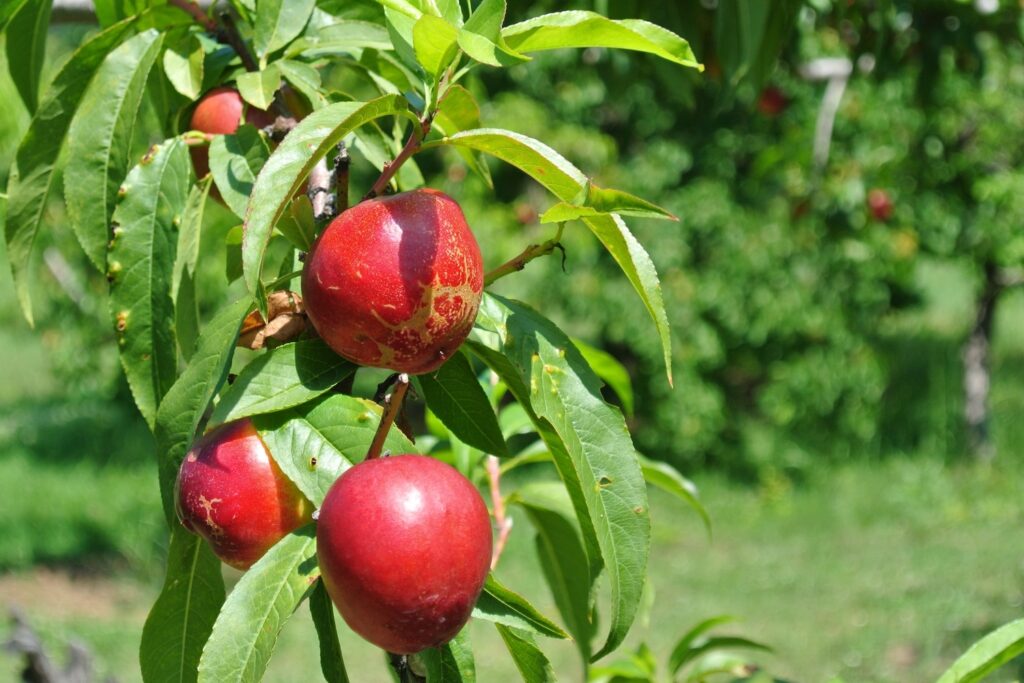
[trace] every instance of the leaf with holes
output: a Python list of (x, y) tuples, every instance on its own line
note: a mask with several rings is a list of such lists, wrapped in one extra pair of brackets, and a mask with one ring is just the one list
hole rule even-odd
[(135, 401), (151, 429), (155, 425), (157, 406), (177, 376), (176, 347), (173, 328), (174, 312), (171, 290), (177, 237), (175, 233), (187, 201), (191, 176), (191, 167), (186, 146), (182, 140), (175, 138), (154, 147), (140, 163), (132, 169), (125, 182), (125, 192), (113, 215), (115, 227), (108, 258), (108, 278), (110, 282), (110, 309), (119, 346), (121, 360)]

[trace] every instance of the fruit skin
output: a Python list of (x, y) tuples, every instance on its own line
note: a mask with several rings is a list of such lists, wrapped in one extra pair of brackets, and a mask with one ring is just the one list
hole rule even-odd
[(401, 455), (364, 461), (345, 472), (330, 489), (320, 510), (317, 526), (317, 553), (325, 586), (343, 618), (353, 630), (372, 643), (394, 654), (410, 654), (449, 642), (467, 622), (488, 574), (492, 549), (492, 533), (487, 509), (477, 489), (453, 467), (432, 458), (418, 455)]
[(886, 222), (891, 218), (893, 211), (894, 205), (888, 193), (883, 189), (876, 188), (869, 191), (867, 200), (869, 209), (872, 216), (875, 220)]
[(241, 570), (247, 569), (286, 534), (311, 521), (313, 505), (282, 472), (259, 436), (251, 420), (245, 419), (220, 425), (198, 440), (183, 460), (175, 486), (175, 501), (178, 517), (186, 528), (207, 540), (218, 557), (227, 564)]
[[(229, 86), (223, 86), (211, 90), (202, 97), (193, 112), (190, 122), (190, 129), (212, 134), (230, 134), (235, 132), (241, 124), (244, 111), (244, 122), (259, 128), (265, 127), (274, 123), (274, 116), (268, 111), (257, 109), (246, 104), (236, 89)], [(200, 179), (209, 173), (209, 152), (207, 146), (190, 146), (189, 150), (196, 176)]]
[(781, 114), (787, 109), (789, 102), (785, 94), (778, 87), (772, 86), (768, 86), (760, 92), (757, 102), (757, 108), (760, 113), (766, 117), (773, 118)]
[(414, 374), (432, 372), (456, 351), (472, 328), (483, 291), (483, 265), (479, 247), (457, 202), (436, 189), (420, 189), (361, 202), (334, 219), (318, 238), (306, 260), (302, 277), (302, 293), (309, 319), (325, 342), (337, 353), (358, 364)]

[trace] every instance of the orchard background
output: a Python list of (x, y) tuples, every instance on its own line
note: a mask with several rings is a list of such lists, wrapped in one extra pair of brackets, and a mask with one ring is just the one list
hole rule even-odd
[[(673, 389), (666, 383), (660, 338), (615, 263), (577, 222), (564, 231), (565, 256), (539, 258), (492, 290), (531, 303), (570, 334), (620, 361), (630, 381), (607, 360), (608, 398), (623, 408), (639, 452), (677, 468), (697, 484), (713, 533), (684, 501), (652, 488), (650, 586), (625, 646), (595, 665), (592, 675), (642, 678), (653, 660), (663, 678), (673, 646), (697, 622), (725, 614), (739, 621), (715, 626), (711, 634), (740, 635), (773, 648), (712, 651), (793, 681), (906, 681), (935, 679), (977, 638), (1020, 616), (1024, 602), (1020, 412), (1024, 407), (1024, 240), (1024, 57), (1022, 7), (1016, 0), (843, 2), (776, 0), (754, 9), (742, 1), (509, 3), (506, 24), (569, 8), (655, 22), (687, 39), (705, 71), (688, 70), (646, 54), (594, 48), (536, 53), (531, 62), (502, 69), (475, 69), (462, 83), (480, 102), (480, 122), (544, 140), (601, 185), (649, 199), (681, 219), (677, 224), (630, 217), (629, 224), (658, 267), (672, 334)], [(107, 283), (82, 254), (58, 191), (47, 206), (30, 277), (35, 329), (25, 323), (7, 266), (0, 275), (0, 346), (4, 370), (0, 406), (0, 599), (18, 605), (53, 654), (72, 640), (88, 644), (100, 673), (137, 681), (140, 629), (162, 582), (166, 540), (148, 428), (135, 407), (120, 365), (106, 299)], [(493, 191), (455, 151), (416, 155), (425, 183), (458, 199), (492, 269), (552, 232), (537, 221), (554, 200), (515, 168), (488, 160)], [(0, 187), (30, 120), (23, 60), (42, 58), (42, 92), (66, 57), (97, 29), (91, 9), (56, 6), (42, 42), (29, 29), (6, 35), (0, 71)], [(204, 257), (196, 277), (209, 315), (241, 293), (237, 217), (211, 200), (202, 227)], [(513, 526), (499, 574), (547, 615), (559, 613), (532, 551), (534, 534), (523, 512), (512, 507)], [(285, 627), (265, 680), (316, 680), (320, 667), (314, 630), (303, 607)], [(491, 624), (474, 620), (470, 625), (479, 681), (517, 680), (515, 670)], [(352, 680), (388, 680), (379, 652), (341, 628), (342, 645)], [(561, 680), (579, 679), (579, 659), (571, 642), (542, 642)], [(161, 126), (161, 103), (146, 95), (141, 111), (142, 128)], [(366, 189), (378, 175), (370, 164), (353, 163), (351, 184)], [(357, 87), (339, 65), (324, 80), (340, 92)], [(537, 473), (528, 466), (509, 475), (502, 486), (526, 485)], [(0, 658), (0, 676), (14, 679), (21, 661)], [(994, 674), (993, 681), (1022, 676), (1019, 661)], [(328, 10), (374, 3), (322, 3)]]

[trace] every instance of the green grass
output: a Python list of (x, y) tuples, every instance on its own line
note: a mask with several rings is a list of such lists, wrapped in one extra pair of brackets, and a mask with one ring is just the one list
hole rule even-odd
[[(756, 490), (714, 477), (700, 482), (715, 523), (713, 540), (708, 540), (694, 514), (677, 502), (656, 494), (652, 508), (656, 520), (650, 572), (656, 591), (648, 626), (637, 627), (628, 644), (645, 641), (664, 659), (678, 635), (697, 620), (716, 614), (732, 614), (742, 621), (725, 629), (770, 643), (777, 653), (755, 658), (774, 674), (809, 683), (840, 675), (848, 682), (930, 681), (977, 637), (1020, 614), (1024, 602), (1024, 571), (1020, 551), (1022, 474), (1017, 468), (946, 467), (932, 460), (899, 459), (881, 463), (860, 463), (823, 472), (798, 487), (771, 481)], [(106, 581), (84, 580), (79, 591), (71, 581), (68, 599), (55, 604), (32, 595), (11, 574), (0, 579), (0, 601), (21, 603), (52, 644), (76, 637), (91, 645), (106, 670), (123, 682), (138, 680), (134, 662), (141, 624), (159, 581), (142, 584), (122, 573)], [(286, 627), (266, 681), (317, 680), (319, 659), (305, 605)], [(532, 535), (527, 520), (519, 519), (499, 571), (503, 580), (552, 614), (551, 602), (529, 550)], [(472, 631), (481, 681), (518, 680), (491, 626), (481, 622)], [(343, 639), (351, 673), (356, 681), (387, 681), (379, 654), (346, 631)], [(90, 484), (107, 486), (106, 504), (124, 514), (143, 514), (156, 500), (143, 501), (131, 482), (92, 473)], [(571, 644), (547, 641), (545, 645), (563, 680), (579, 680)], [(0, 659), (0, 676), (13, 671), (11, 659)], [(1011, 669), (995, 680), (1010, 680)]]

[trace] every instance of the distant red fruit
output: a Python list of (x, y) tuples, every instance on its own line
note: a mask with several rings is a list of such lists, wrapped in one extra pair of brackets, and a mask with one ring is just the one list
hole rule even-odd
[(876, 220), (884, 222), (888, 221), (892, 216), (894, 205), (888, 192), (882, 189), (876, 188), (870, 191), (867, 198), (868, 206), (872, 217)]
[(760, 113), (768, 117), (775, 117), (782, 113), (788, 106), (788, 99), (780, 89), (774, 86), (768, 86), (761, 92), (757, 101), (757, 108)]
[(432, 458), (418, 455), (403, 455), (366, 460), (346, 471), (330, 489), (320, 510), (317, 525), (317, 553), (325, 587), (347, 624), (364, 638), (387, 651), (398, 654), (410, 654), (449, 642), (467, 622), (488, 574), (492, 549), (492, 532), (487, 508), (475, 487), (453, 467)]
[(284, 474), (273, 460), (251, 421), (244, 419), (219, 426), (197, 441), (182, 463), (176, 483), (175, 498), (178, 516), (184, 526), (207, 540), (216, 555), (229, 565), (245, 571), (282, 537), (311, 520), (313, 506)]
[(337, 353), (357, 364), (416, 374), (432, 372), (455, 353), (472, 328), (483, 293), (483, 266), (479, 247), (458, 204), (448, 195), (434, 189), (420, 189), (361, 202), (334, 219), (320, 236), (307, 257), (302, 276), (302, 293), (308, 317), (324, 341)]
[[(228, 86), (214, 88), (203, 96), (193, 112), (190, 123), (191, 129), (212, 134), (230, 134), (235, 132), (243, 121), (258, 128), (262, 128), (272, 124), (275, 117), (268, 111), (257, 109), (246, 104), (236, 89)], [(196, 176), (200, 178), (209, 173), (209, 155), (208, 148), (204, 146), (189, 147)]]

